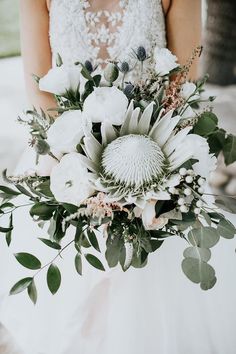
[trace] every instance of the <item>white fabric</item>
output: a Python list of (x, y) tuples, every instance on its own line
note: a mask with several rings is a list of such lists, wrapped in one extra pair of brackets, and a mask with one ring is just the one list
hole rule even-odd
[[(36, 282), (39, 289), (39, 301), (35, 308), (24, 293), (14, 297), (8, 297), (8, 292), (13, 283), (23, 277), (32, 273), (21, 267), (7, 249), (4, 239), (0, 239), (1, 259), (0, 257), (1, 283), (0, 295), (2, 299), (0, 311), (0, 319), (13, 335), (25, 354), (145, 354), (234, 354), (236, 346), (235, 330), (236, 326), (236, 308), (235, 304), (236, 290), (234, 278), (231, 273), (236, 267), (236, 258), (234, 252), (234, 240), (224, 240), (214, 249), (212, 263), (216, 267), (218, 282), (215, 288), (208, 292), (204, 292), (185, 278), (181, 270), (181, 261), (182, 251), (187, 245), (182, 239), (174, 238), (166, 241), (162, 248), (150, 257), (148, 266), (140, 270), (131, 269), (125, 274), (118, 268), (103, 273), (93, 269), (84, 260), (84, 274), (81, 278), (74, 270), (74, 259), (75, 251), (73, 247), (65, 252), (63, 259), (59, 259), (58, 264), (62, 272), (62, 287), (56, 296), (52, 297), (46, 287), (46, 275), (43, 271)], [(50, 34), (54, 57), (58, 51), (66, 63), (71, 64), (75, 61), (90, 59), (99, 60), (89, 46), (81, 7), (83, 1), (75, 0), (52, 0)], [(141, 44), (150, 50), (156, 45), (165, 46), (164, 16), (159, 0), (130, 0), (126, 14), (126, 19), (120, 45), (114, 46), (119, 49), (116, 59), (123, 60), (131, 50)], [(16, 226), (11, 247), (11, 253), (27, 251), (36, 255), (45, 263), (54, 256), (55, 252), (39, 242), (37, 237), (45, 237), (45, 232), (37, 228), (25, 211), (18, 210), (15, 219)], [(70, 231), (67, 236), (67, 241), (73, 236)], [(113, 48), (108, 50), (113, 55)]]

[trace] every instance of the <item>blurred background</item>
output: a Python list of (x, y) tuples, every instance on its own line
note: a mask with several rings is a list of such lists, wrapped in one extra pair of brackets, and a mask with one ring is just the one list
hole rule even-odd
[[(214, 109), (219, 118), (220, 125), (230, 132), (236, 134), (236, 0), (203, 0), (203, 41), (204, 49), (202, 58), (201, 69), (202, 75), (206, 73), (210, 75), (207, 87), (209, 95), (218, 96), (214, 104)], [(0, 0), (0, 128), (0, 172), (6, 168), (13, 170), (27, 143), (28, 137), (27, 131), (23, 127), (16, 123), (16, 118), (27, 106), (27, 99), (25, 93), (22, 60), (20, 56), (19, 21), (18, 4), (18, 0)], [(231, 169), (230, 179), (236, 193), (236, 163)], [(228, 174), (224, 167), (221, 167), (218, 172), (218, 181)], [(0, 338), (0, 353), (7, 353), (5, 345)], [(0, 337), (3, 338), (4, 329), (0, 325)], [(14, 348), (9, 349), (9, 353), (14, 354)], [(230, 218), (235, 221), (235, 217)]]

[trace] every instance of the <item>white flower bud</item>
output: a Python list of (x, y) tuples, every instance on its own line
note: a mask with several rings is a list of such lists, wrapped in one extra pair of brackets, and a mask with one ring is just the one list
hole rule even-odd
[(205, 193), (204, 192), (204, 189), (201, 187), (198, 188), (198, 193), (201, 194)]
[(201, 200), (198, 200), (196, 204), (197, 207), (200, 208), (202, 207), (203, 203)]
[(205, 181), (202, 177), (200, 178), (199, 178), (197, 182), (199, 186), (202, 186), (205, 182)]
[(194, 175), (194, 171), (192, 169), (188, 169), (190, 170), (187, 170), (187, 175), (188, 173), (191, 177), (192, 176)]

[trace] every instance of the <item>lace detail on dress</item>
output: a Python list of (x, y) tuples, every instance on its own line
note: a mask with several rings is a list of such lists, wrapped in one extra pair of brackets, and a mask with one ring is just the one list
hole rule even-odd
[(50, 15), (50, 39), (53, 56), (53, 63), (55, 63), (55, 56), (59, 52), (65, 64), (70, 65), (77, 61), (85, 62), (86, 60), (90, 60), (96, 65), (101, 65), (108, 59), (119, 61), (127, 61), (131, 63), (135, 60), (131, 53), (140, 45), (144, 46), (150, 56), (150, 60), (147, 65), (152, 65), (152, 58), (153, 50), (156, 46), (165, 47), (166, 43), (165, 20), (161, 0), (121, 0), (116, 2), (112, 1), (112, 9), (109, 1), (102, 9), (96, 9), (89, 0), (51, 0)]

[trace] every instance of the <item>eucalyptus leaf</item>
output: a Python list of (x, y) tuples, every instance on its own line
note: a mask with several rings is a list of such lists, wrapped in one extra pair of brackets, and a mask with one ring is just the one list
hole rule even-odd
[(106, 243), (106, 249), (105, 256), (108, 264), (110, 268), (114, 267), (118, 264), (120, 256), (121, 250), (124, 244), (124, 242), (121, 237), (117, 235), (114, 237), (110, 234), (109, 233)]
[(207, 262), (210, 260), (211, 256), (211, 252), (209, 249), (196, 247), (188, 247), (188, 248), (184, 250), (184, 257), (187, 258), (193, 258), (197, 259), (201, 261)]
[(226, 165), (232, 164), (232, 163), (236, 161), (236, 136), (234, 136), (230, 134), (227, 138), (224, 144), (223, 151), (225, 161)]
[(8, 187), (4, 186), (0, 186), (0, 191), (1, 191), (7, 195), (11, 196), (15, 196), (15, 197), (20, 195), (20, 193)]
[(217, 229), (217, 230), (220, 235), (221, 236), (227, 239), (233, 239), (236, 233), (236, 229), (232, 223), (229, 220), (223, 219), (219, 222)]
[(81, 254), (77, 253), (77, 255), (75, 257), (75, 267), (78, 274), (82, 275), (82, 263)]
[(18, 294), (22, 292), (26, 289), (27, 289), (30, 284), (32, 283), (33, 279), (32, 277), (28, 277), (23, 279), (22, 279), (15, 284), (11, 289), (10, 291), (10, 295), (14, 295)]
[(6, 241), (8, 246), (10, 246), (12, 237), (13, 223), (13, 213), (11, 213), (10, 216), (9, 222), (9, 226), (10, 232), (9, 230), (6, 234)]
[(227, 196), (218, 196), (216, 200), (215, 199), (215, 204), (222, 209), (226, 211), (231, 213), (236, 214), (236, 198), (232, 198)]
[(37, 258), (31, 254), (27, 253), (16, 253), (15, 256), (17, 260), (20, 264), (26, 268), (33, 270), (37, 270), (41, 268), (41, 263), (38, 258)]
[(37, 303), (37, 291), (36, 286), (34, 280), (32, 280), (32, 281), (29, 285), (27, 289), (29, 297), (30, 297), (31, 301), (35, 304)]
[(215, 276), (215, 272), (212, 266), (211, 266), (207, 263), (194, 258), (185, 258), (182, 263), (182, 268), (184, 273), (192, 282), (197, 283), (201, 283), (204, 285), (214, 282)]
[(56, 294), (60, 287), (61, 283), (61, 274), (59, 269), (55, 264), (51, 264), (49, 268), (48, 267), (47, 278), (47, 284), (50, 291), (53, 295)]
[(219, 242), (220, 236), (216, 229), (212, 228), (214, 227), (202, 227), (190, 230), (188, 234), (188, 238), (190, 243), (194, 246), (197, 246), (201, 248), (210, 248), (214, 246)]
[(105, 271), (105, 269), (103, 265), (99, 259), (95, 256), (91, 254), (85, 254), (85, 257), (89, 264), (90, 264), (94, 267), (102, 271)]

